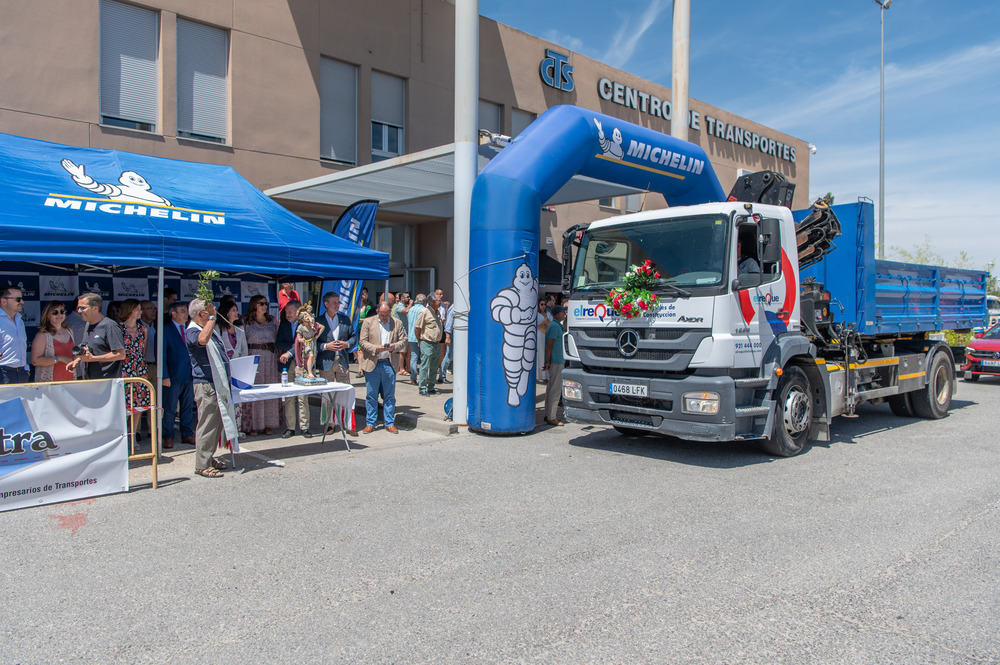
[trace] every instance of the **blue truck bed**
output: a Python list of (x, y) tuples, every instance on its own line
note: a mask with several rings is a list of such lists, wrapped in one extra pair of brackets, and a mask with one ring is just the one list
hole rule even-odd
[[(986, 315), (986, 272), (982, 271), (923, 265), (875, 259), (875, 250), (873, 205), (867, 201), (831, 207), (842, 225), (842, 235), (833, 243), (837, 246), (816, 264), (801, 271), (800, 281), (813, 276), (831, 293), (834, 321), (854, 324), (862, 335), (891, 335), (955, 329), (969, 329), (981, 325)], [(809, 214), (808, 210), (793, 212), (794, 221), (799, 222)]]

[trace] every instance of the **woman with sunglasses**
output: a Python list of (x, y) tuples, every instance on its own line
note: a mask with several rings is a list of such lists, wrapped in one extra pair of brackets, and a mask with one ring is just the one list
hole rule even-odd
[(32, 343), (31, 363), (35, 368), (35, 382), (69, 381), (75, 379), (75, 374), (66, 367), (73, 359), (72, 349), (74, 344), (72, 332), (66, 324), (66, 306), (62, 302), (50, 301), (45, 306), (42, 312), (38, 331)]
[[(256, 295), (251, 298), (246, 312), (243, 317), (243, 326), (249, 354), (259, 356), (258, 370), (255, 382), (260, 384), (275, 383), (280, 380), (276, 354), (276, 340), (279, 321), (268, 313), (269, 303), (263, 295)], [(244, 404), (243, 427), (248, 429), (248, 434), (253, 437), (260, 431), (269, 436), (279, 424), (279, 400), (263, 400)]]

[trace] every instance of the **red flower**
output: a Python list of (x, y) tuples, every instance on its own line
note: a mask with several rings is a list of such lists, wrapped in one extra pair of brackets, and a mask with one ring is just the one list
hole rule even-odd
[(655, 278), (659, 279), (661, 276), (662, 275), (658, 272), (656, 272), (654, 276)]

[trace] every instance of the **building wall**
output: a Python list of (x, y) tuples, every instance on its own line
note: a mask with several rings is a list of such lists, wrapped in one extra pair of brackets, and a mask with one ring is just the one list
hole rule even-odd
[[(130, 151), (170, 158), (231, 165), (262, 190), (349, 168), (320, 158), (320, 57), (333, 58), (358, 66), (358, 165), (370, 163), (371, 73), (377, 71), (406, 79), (405, 149), (414, 152), (453, 142), (454, 5), (436, 0), (156, 0), (134, 4), (160, 11), (160, 119), (155, 134), (100, 124), (99, 76), (99, 0), (0, 0), (0, 131), (74, 145)], [(480, 21), (480, 98), (501, 105), (503, 129), (510, 134), (513, 109), (540, 114), (556, 104), (575, 104), (667, 133), (671, 122), (601, 98), (597, 82), (603, 77), (669, 101), (670, 90), (483, 17)], [(229, 30), (229, 137), (225, 146), (176, 136), (176, 23), (178, 16)], [(809, 157), (807, 143), (692, 99), (689, 106), (701, 115), (701, 128), (690, 130), (689, 139), (705, 148), (726, 190), (732, 185), (738, 168), (776, 170), (798, 184), (795, 207), (807, 205)], [(436, 267), (438, 285), (452, 283), (451, 222), (385, 214), (381, 221), (414, 224), (413, 265)], [(709, 135), (705, 116), (715, 117), (797, 148), (794, 163)], [(575, 223), (605, 217), (615, 212), (593, 202), (563, 206), (542, 216), (542, 247), (559, 257), (562, 230)], [(538, 69), (547, 48), (566, 53), (574, 70), (575, 90), (566, 93), (542, 84)], [(336, 218), (340, 209), (285, 202), (292, 210)], [(647, 195), (644, 209), (665, 205), (661, 195)]]

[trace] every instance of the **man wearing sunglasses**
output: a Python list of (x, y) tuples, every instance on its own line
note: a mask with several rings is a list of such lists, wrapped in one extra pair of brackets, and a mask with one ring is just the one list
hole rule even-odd
[(22, 315), (23, 305), (22, 291), (16, 287), (9, 286), (0, 290), (0, 338), (0, 384), (28, 383), (29, 379), (26, 333)]

